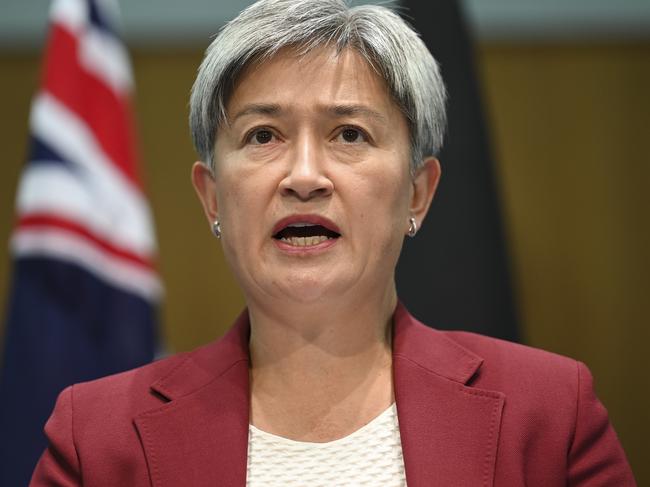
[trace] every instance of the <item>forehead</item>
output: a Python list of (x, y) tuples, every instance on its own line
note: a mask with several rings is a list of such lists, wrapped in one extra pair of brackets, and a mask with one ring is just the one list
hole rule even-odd
[(334, 49), (321, 48), (299, 56), (294, 50), (283, 50), (269, 59), (253, 63), (246, 68), (238, 78), (226, 106), (227, 114), (230, 121), (249, 105), (275, 105), (288, 112), (304, 113), (310, 111), (331, 111), (332, 107), (341, 106), (354, 106), (367, 108), (379, 114), (388, 120), (402, 114), (394, 102), (385, 82), (359, 53), (352, 49), (346, 49), (338, 53)]

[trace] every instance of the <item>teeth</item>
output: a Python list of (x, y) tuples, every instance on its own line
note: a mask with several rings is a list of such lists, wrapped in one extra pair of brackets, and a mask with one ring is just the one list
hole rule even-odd
[(288, 238), (284, 237), (280, 240), (292, 246), (302, 247), (311, 246), (317, 245), (329, 239), (330, 238), (326, 236), (322, 235), (321, 236), (301, 237), (290, 237)]

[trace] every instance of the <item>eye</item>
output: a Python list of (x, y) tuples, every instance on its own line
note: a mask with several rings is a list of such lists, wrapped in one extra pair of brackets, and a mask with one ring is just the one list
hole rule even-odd
[(274, 135), (272, 131), (268, 129), (261, 128), (253, 131), (248, 134), (246, 138), (247, 143), (254, 145), (264, 145), (269, 143), (273, 141)]
[(344, 127), (338, 134), (336, 138), (339, 141), (346, 144), (354, 144), (364, 142), (366, 142), (368, 139), (364, 131), (355, 127)]

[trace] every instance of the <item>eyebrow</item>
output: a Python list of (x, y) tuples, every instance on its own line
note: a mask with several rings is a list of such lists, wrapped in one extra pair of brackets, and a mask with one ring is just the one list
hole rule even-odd
[(282, 109), (279, 104), (249, 104), (235, 114), (230, 121), (230, 125), (238, 119), (244, 116), (251, 115), (264, 115), (276, 117), (280, 115), (283, 110)]
[(385, 124), (387, 121), (386, 117), (377, 111), (365, 106), (351, 104), (353, 105), (335, 105), (327, 108), (327, 112), (332, 116), (336, 117), (355, 116), (360, 116), (374, 119)]

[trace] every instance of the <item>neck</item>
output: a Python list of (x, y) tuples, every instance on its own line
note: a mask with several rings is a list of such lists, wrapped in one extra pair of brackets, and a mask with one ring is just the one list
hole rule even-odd
[(251, 357), (251, 413), (253, 424), (267, 431), (293, 438), (319, 441), (325, 438), (339, 437), (360, 427), (389, 406), (393, 402), (392, 385), (391, 319), (397, 300), (393, 285), (388, 291), (374, 298), (337, 300), (336, 304), (286, 305), (261, 306), (249, 301), (251, 325), (250, 351)]

